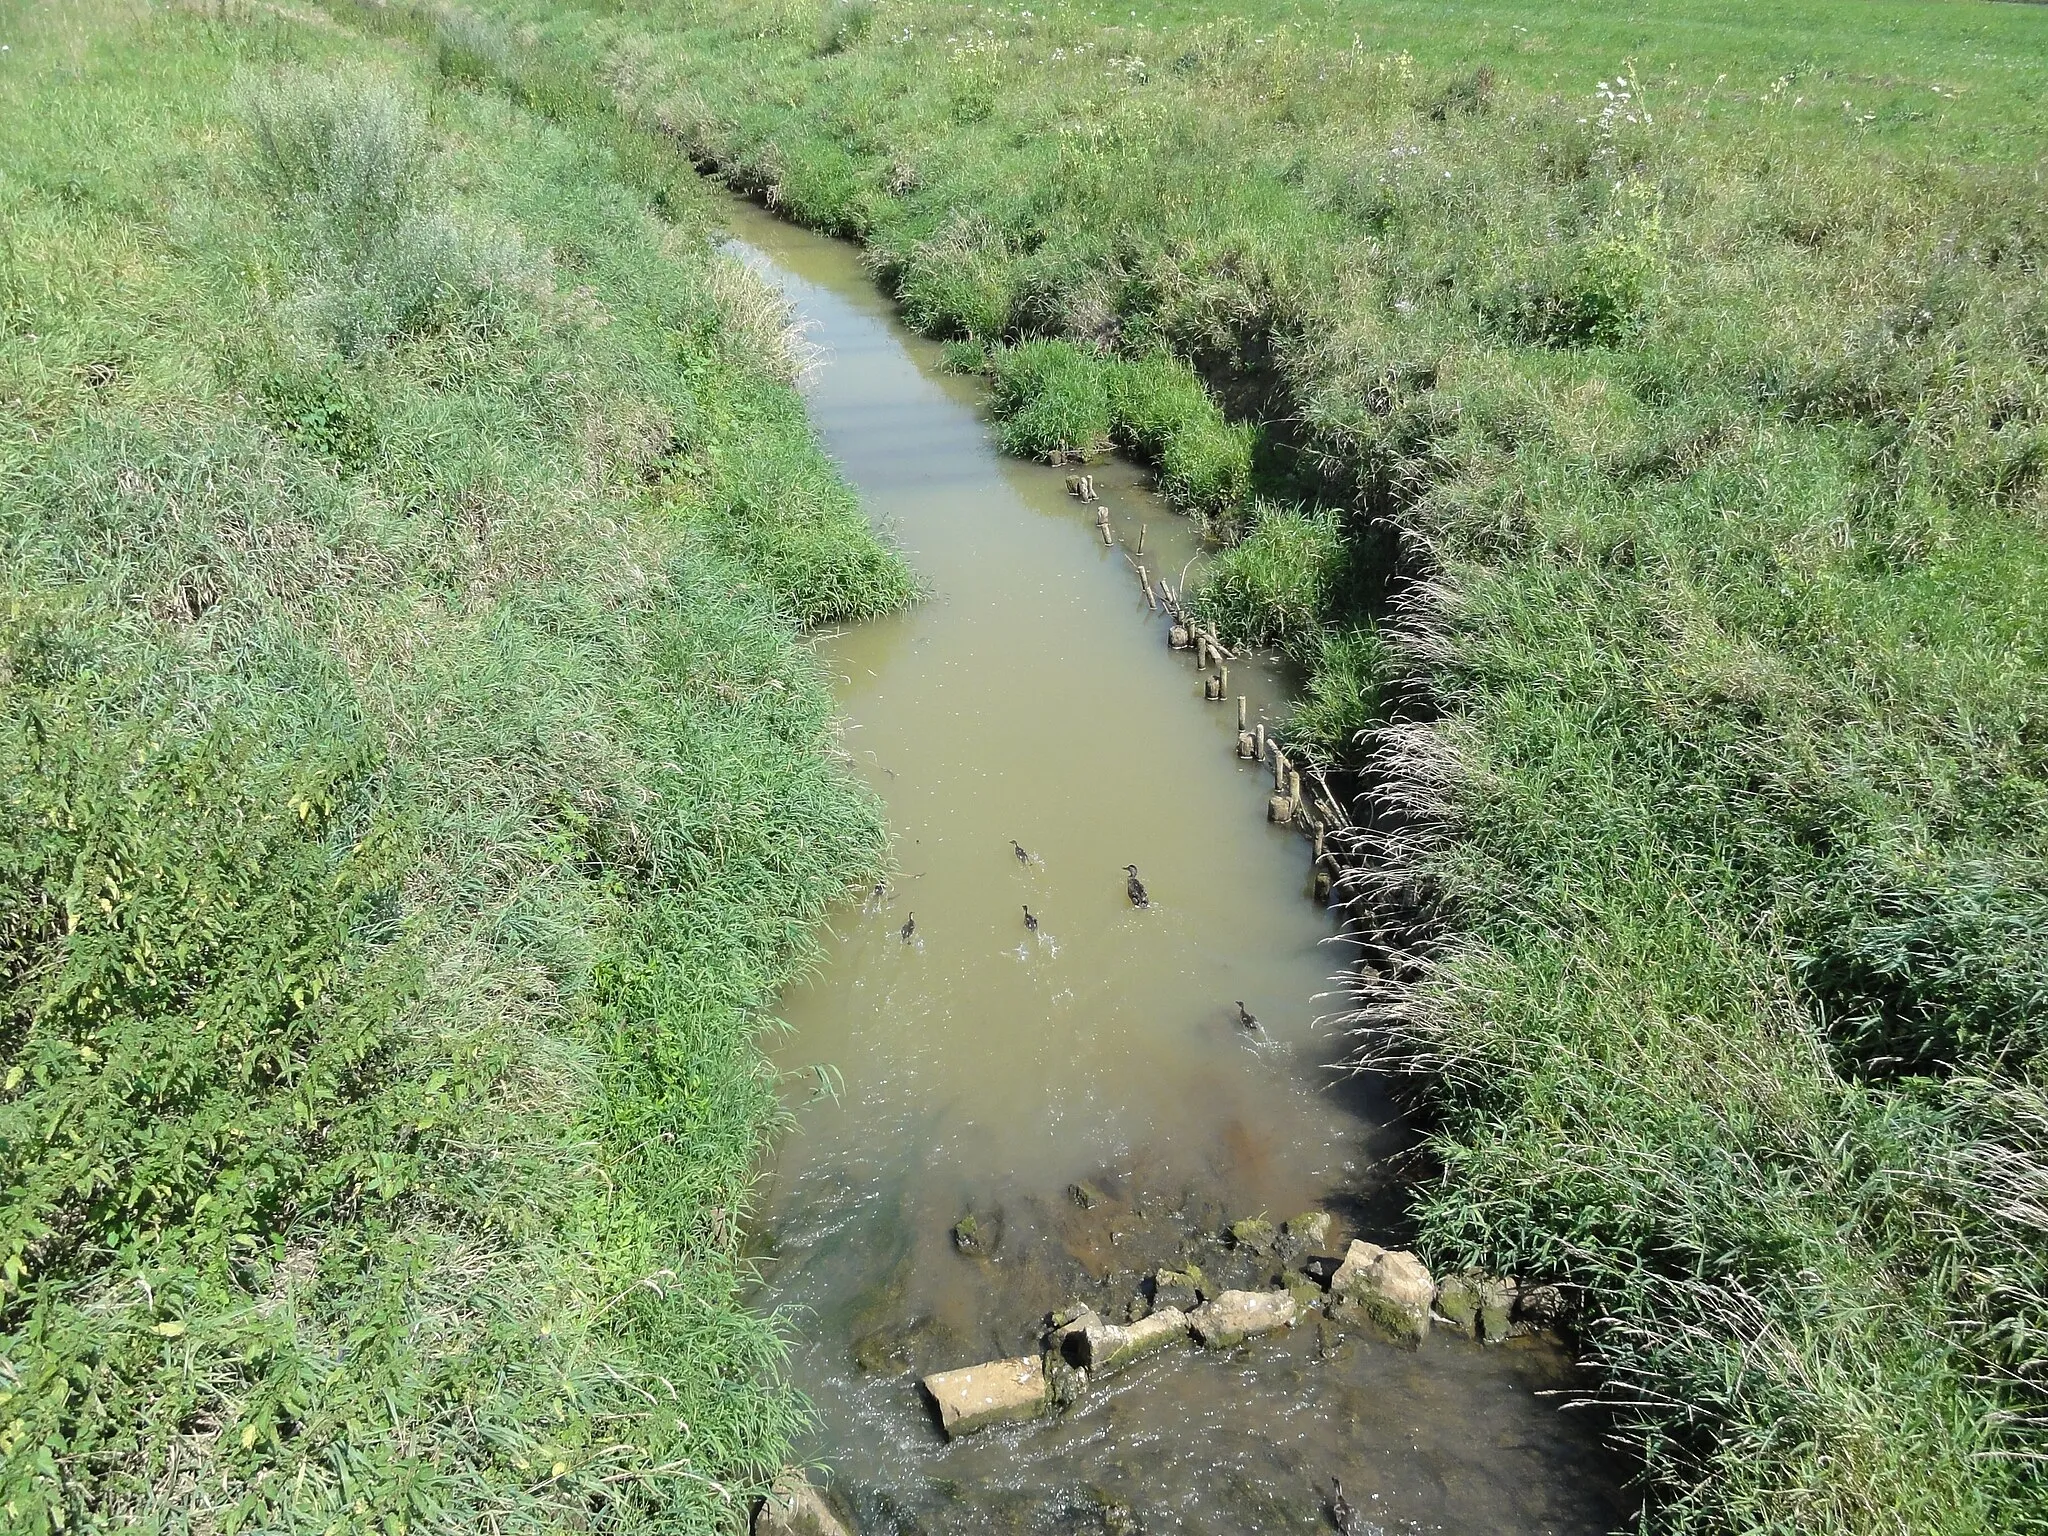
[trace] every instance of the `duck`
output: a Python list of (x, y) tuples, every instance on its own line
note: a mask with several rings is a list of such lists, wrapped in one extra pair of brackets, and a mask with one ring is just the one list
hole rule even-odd
[(1343, 1491), (1340, 1478), (1333, 1477), (1333, 1494), (1330, 1506), (1330, 1513), (1336, 1528), (1346, 1536), (1359, 1536), (1362, 1526), (1357, 1512), (1349, 1503)]
[(1239, 1021), (1244, 1028), (1249, 1031), (1255, 1031), (1261, 1028), (1260, 1020), (1248, 1010), (1242, 1000), (1237, 1000), (1235, 1005), (1238, 1011)]
[(907, 944), (913, 941), (916, 931), (914, 912), (908, 914), (900, 930), (900, 936), (902, 941)]
[(1137, 865), (1126, 865), (1127, 883), (1126, 888), (1129, 899), (1134, 906), (1140, 908), (1149, 907), (1149, 898), (1146, 888), (1139, 877)]
[(1029, 865), (1032, 861), (1032, 856), (1016, 840), (1012, 839), (1011, 844), (1016, 858), (1020, 865)]
[(1039, 927), (1039, 921), (1026, 904), (1023, 908), (1024, 922), (1027, 931), (1035, 933)]

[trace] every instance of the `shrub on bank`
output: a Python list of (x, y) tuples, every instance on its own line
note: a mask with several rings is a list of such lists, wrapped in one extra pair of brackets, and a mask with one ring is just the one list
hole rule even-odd
[(1249, 423), (1231, 423), (1187, 364), (1165, 352), (1152, 352), (1136, 359), (1118, 362), (1110, 372), (1109, 387), (1116, 440), (1139, 459), (1159, 467), (1161, 492), (1178, 507), (1208, 516), (1225, 518), (1246, 508), (1251, 496), (1254, 431)]
[(1004, 450), (1017, 456), (1055, 462), (1085, 459), (1107, 447), (1112, 422), (1104, 361), (1069, 341), (1027, 341), (992, 353), (988, 365), (993, 384), (991, 408), (999, 420), (999, 436)]
[(1195, 421), (1169, 439), (1158, 461), (1161, 492), (1176, 506), (1208, 517), (1227, 518), (1245, 509), (1253, 491), (1252, 462), (1257, 430), (1249, 423), (1226, 423), (1219, 418)]
[(1306, 684), (1288, 719), (1289, 737), (1325, 761), (1342, 761), (1357, 754), (1361, 736), (1378, 728), (1386, 718), (1393, 660), (1376, 628), (1319, 630), (1296, 639), (1295, 651), (1310, 647)]
[(873, 30), (878, 8), (875, 0), (829, 0), (821, 13), (816, 51), (827, 55), (842, 52), (864, 41)]
[(1176, 437), (1223, 424), (1222, 412), (1190, 367), (1167, 351), (1153, 351), (1137, 358), (1119, 361), (1109, 370), (1108, 389), (1118, 446), (1147, 461), (1156, 462)]
[(1253, 430), (1248, 424), (1230, 423), (1186, 364), (1156, 351), (1134, 360), (1118, 359), (1065, 340), (1033, 340), (983, 353), (961, 352), (962, 362), (988, 373), (993, 381), (990, 403), (1005, 450), (1019, 456), (1057, 462), (1070, 458), (1084, 459), (1114, 443), (1157, 468), (1161, 493), (1183, 510), (1224, 519), (1244, 511), (1250, 503)]
[(961, 337), (987, 345), (1003, 341), (1009, 331), (1016, 298), (1016, 279), (1007, 240), (984, 220), (962, 215), (906, 256), (896, 283), (907, 321), (922, 332), (939, 337)]
[(1344, 551), (1333, 515), (1263, 504), (1254, 509), (1249, 531), (1207, 563), (1192, 599), (1199, 612), (1223, 631), (1254, 645), (1310, 641), (1323, 630)]

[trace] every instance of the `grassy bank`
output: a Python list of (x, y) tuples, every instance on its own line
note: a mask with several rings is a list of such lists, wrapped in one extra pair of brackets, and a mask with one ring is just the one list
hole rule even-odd
[(862, 240), (909, 317), (991, 376), (1010, 447), (1055, 456), (1121, 443), (1232, 544), (1201, 600), (1238, 634), (1284, 641), (1315, 669), (1299, 743), (1365, 770), (1370, 892), (1385, 944), (1359, 1023), (1377, 1060), (1415, 1071), (1436, 1162), (1416, 1188), (1419, 1239), (1438, 1265), (1476, 1261), (1576, 1283), (1621, 1430), (1644, 1455), (1659, 1529), (2040, 1531), (2048, 1440), (2048, 1110), (2040, 1046), (2048, 1004), (2048, 329), (2047, 12), (2032, 6), (1815, 0), (1792, 7), (1245, 4), (988, 8), (915, 0), (675, 0), (628, 8), (491, 0), (488, 20), (442, 21), (445, 61), (474, 57), (536, 101), (573, 80), (796, 219)]
[(736, 1304), (736, 1232), (776, 1088), (752, 1035), (826, 901), (880, 860), (877, 812), (834, 766), (829, 694), (797, 627), (900, 605), (911, 585), (815, 449), (788, 379), (779, 311), (736, 265), (714, 257), (688, 170), (655, 187), (625, 142), (583, 133), (437, 75), (418, 54), (283, 11), (96, 1), (7, 12), (0, 71), (0, 895), (0, 1524), (9, 1530), (734, 1530), (797, 1420), (773, 1326)]

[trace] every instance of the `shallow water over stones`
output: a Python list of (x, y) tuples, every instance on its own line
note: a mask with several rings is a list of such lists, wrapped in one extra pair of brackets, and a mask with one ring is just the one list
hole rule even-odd
[[(1193, 528), (1153, 500), (1129, 465), (1091, 465), (1119, 545), (1106, 548), (1060, 472), (1000, 457), (977, 410), (978, 386), (938, 370), (938, 349), (901, 331), (848, 248), (735, 206), (736, 249), (790, 297), (828, 357), (807, 389), (813, 420), (876, 517), (902, 542), (932, 594), (911, 612), (820, 640), (849, 722), (848, 754), (886, 801), (900, 870), (884, 894), (836, 914), (819, 976), (784, 997), (789, 1032), (775, 1044), (796, 1123), (777, 1149), (755, 1235), (764, 1306), (785, 1309), (799, 1341), (790, 1370), (819, 1413), (808, 1455), (860, 1532), (1325, 1531), (1333, 1476), (1370, 1529), (1594, 1532), (1612, 1527), (1627, 1509), (1588, 1427), (1539, 1394), (1570, 1386), (1564, 1358), (1535, 1339), (1489, 1348), (1443, 1336), (1409, 1351), (1314, 1318), (1220, 1354), (1177, 1342), (1092, 1387), (1061, 1416), (947, 1443), (916, 1384), (922, 1374), (1037, 1352), (1048, 1312), (1084, 1300), (1113, 1323), (1143, 1311), (1141, 1277), (1197, 1264), (1210, 1286), (1264, 1287), (1280, 1273), (1277, 1252), (1224, 1238), (1231, 1222), (1330, 1210), (1332, 1254), (1351, 1236), (1382, 1237), (1369, 1207), (1380, 1161), (1401, 1143), (1371, 1085), (1327, 1072), (1338, 1045), (1312, 1027), (1343, 954), (1329, 916), (1310, 900), (1307, 844), (1264, 822), (1266, 772), (1234, 757), (1235, 706), (1205, 702), (1195, 668), (1168, 647), (1130, 567), (1142, 524), (1146, 566), (1177, 581), (1197, 551)], [(1279, 719), (1288, 679), (1272, 666), (1241, 659), (1230, 670), (1255, 719)], [(1123, 866), (1136, 863), (1153, 905), (1130, 904)]]

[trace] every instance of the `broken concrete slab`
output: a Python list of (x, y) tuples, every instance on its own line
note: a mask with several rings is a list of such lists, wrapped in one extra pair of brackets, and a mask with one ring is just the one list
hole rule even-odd
[(1189, 1314), (1187, 1324), (1207, 1349), (1231, 1348), (1255, 1336), (1286, 1327), (1294, 1322), (1299, 1312), (1295, 1297), (1286, 1290), (1254, 1291), (1232, 1290), (1221, 1293)]
[(1188, 1316), (1176, 1308), (1164, 1307), (1127, 1326), (1116, 1326), (1098, 1321), (1066, 1335), (1064, 1343), (1066, 1359), (1099, 1377), (1121, 1368), (1189, 1334)]
[(1038, 1418), (1047, 1411), (1051, 1397), (1042, 1358), (1031, 1356), (996, 1361), (926, 1376), (921, 1383), (938, 1408), (942, 1429), (951, 1440), (1000, 1424)]
[(1052, 1313), (1049, 1320), (1050, 1327), (1044, 1338), (1045, 1348), (1055, 1354), (1062, 1354), (1067, 1337), (1091, 1325), (1099, 1325), (1104, 1321), (1091, 1306), (1081, 1303)]
[(1478, 1337), (1482, 1300), (1479, 1282), (1483, 1277), (1475, 1270), (1450, 1274), (1441, 1281), (1434, 1304), (1435, 1320), (1469, 1337)]
[(1411, 1252), (1386, 1250), (1370, 1242), (1352, 1241), (1343, 1262), (1331, 1278), (1332, 1314), (1339, 1321), (1364, 1324), (1399, 1342), (1418, 1343), (1427, 1335), (1436, 1286), (1428, 1270)]

